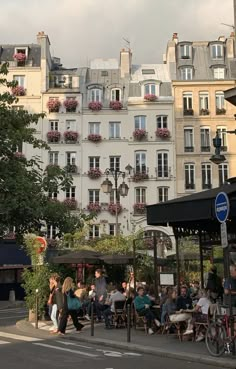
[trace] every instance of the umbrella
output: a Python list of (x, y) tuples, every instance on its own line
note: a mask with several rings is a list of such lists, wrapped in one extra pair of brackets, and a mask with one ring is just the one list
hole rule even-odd
[(114, 265), (132, 264), (133, 262), (133, 256), (131, 255), (119, 255), (116, 254), (112, 255), (102, 255), (100, 258), (104, 263)]
[(63, 255), (54, 257), (52, 260), (53, 263), (58, 264), (80, 264), (80, 263), (84, 264), (88, 263), (93, 264), (100, 264), (101, 262), (101, 254), (95, 251), (89, 250), (80, 250)]

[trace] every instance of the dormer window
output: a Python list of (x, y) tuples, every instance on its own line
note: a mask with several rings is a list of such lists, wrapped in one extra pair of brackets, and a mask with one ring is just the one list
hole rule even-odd
[(223, 45), (221, 44), (214, 44), (212, 45), (211, 46), (211, 53), (212, 59), (223, 59)]
[(101, 102), (102, 98), (102, 90), (97, 88), (93, 88), (95, 89), (91, 89), (90, 92), (90, 101), (93, 102)]
[(193, 76), (193, 68), (191, 67), (184, 67), (180, 69), (180, 74), (181, 80), (192, 80)]
[(223, 67), (216, 67), (218, 68), (214, 68), (213, 71), (214, 79), (224, 79), (225, 77), (225, 68)]
[(191, 45), (185, 44), (186, 45), (181, 45), (180, 48), (180, 58), (183, 59), (190, 59), (191, 57)]
[(115, 88), (111, 90), (111, 101), (120, 101), (121, 99), (121, 90), (117, 88)]
[(13, 57), (16, 61), (17, 62), (17, 66), (25, 66), (27, 57), (28, 57), (28, 48), (26, 47), (21, 47), (19, 48), (15, 48)]
[(145, 84), (144, 89), (144, 95), (157, 95), (156, 90), (156, 84), (152, 83), (148, 83), (150, 84)]

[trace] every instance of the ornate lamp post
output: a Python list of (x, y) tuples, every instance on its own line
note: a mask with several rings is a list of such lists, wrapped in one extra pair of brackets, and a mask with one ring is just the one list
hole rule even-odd
[[(215, 148), (215, 154), (211, 156), (210, 160), (215, 164), (219, 165), (219, 164), (223, 163), (226, 159), (224, 155), (221, 154), (221, 144), (222, 140), (219, 136), (218, 130), (217, 132), (216, 130), (216, 135), (214, 139), (213, 137), (213, 145)], [(227, 131), (224, 132), (231, 134), (236, 134), (236, 129), (235, 130)]]
[[(109, 168), (105, 170), (106, 178), (101, 185), (102, 190), (103, 192), (108, 194), (112, 192), (113, 186), (112, 182), (108, 179), (108, 176), (112, 176), (114, 180), (115, 188), (114, 187), (115, 193), (115, 206), (116, 214), (115, 212), (116, 220), (116, 235), (119, 235), (118, 213), (119, 195), (124, 197), (128, 195), (129, 188), (127, 184), (124, 181), (125, 176), (125, 172), (119, 171), (121, 170), (117, 170), (109, 169)], [(123, 180), (123, 182), (118, 186), (118, 180), (121, 176)]]

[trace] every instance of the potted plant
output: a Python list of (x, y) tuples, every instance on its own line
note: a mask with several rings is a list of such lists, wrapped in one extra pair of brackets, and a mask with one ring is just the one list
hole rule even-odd
[(209, 115), (209, 110), (207, 109), (202, 109), (204, 108), (200, 109), (200, 115)]
[(90, 210), (88, 211), (93, 212), (97, 214), (97, 213), (101, 212), (101, 205), (97, 202), (92, 202), (87, 205), (87, 210)]
[(91, 102), (88, 104), (88, 108), (93, 111), (100, 111), (102, 108), (102, 103), (97, 101), (93, 101), (95, 102)]
[(65, 199), (63, 203), (64, 203), (66, 207), (67, 207), (71, 210), (76, 210), (77, 208), (77, 201), (73, 198), (68, 198), (66, 199)]
[(184, 115), (193, 116), (194, 114), (194, 112), (192, 108), (190, 109), (184, 109)]
[(78, 101), (74, 99), (67, 99), (64, 101), (64, 105), (65, 107), (67, 112), (75, 112), (76, 110), (77, 105), (78, 107)]
[(137, 214), (141, 214), (139, 215), (145, 214), (146, 210), (146, 204), (144, 203), (136, 203), (133, 205), (134, 211)]
[(151, 102), (155, 102), (157, 100), (157, 96), (154, 94), (147, 94), (144, 96), (144, 100)]
[(117, 111), (122, 109), (123, 108), (123, 104), (119, 101), (111, 101), (109, 107), (110, 105), (110, 108)]
[(224, 108), (216, 108), (216, 115), (224, 115), (226, 113), (226, 109)]
[(53, 131), (49, 131), (47, 134), (47, 136), (48, 142), (55, 143), (55, 142), (59, 142), (61, 135), (59, 131), (55, 131), (55, 130)]
[(88, 176), (92, 179), (97, 179), (97, 178), (101, 177), (102, 173), (100, 169), (98, 168), (90, 168), (88, 172)]
[(146, 130), (142, 129), (135, 129), (135, 131), (133, 133), (133, 137), (137, 140), (141, 140), (146, 137), (147, 133)]
[(61, 105), (61, 102), (57, 99), (49, 99), (48, 103), (47, 101), (47, 106), (49, 110), (49, 113), (54, 112), (59, 112), (59, 109)]
[(88, 136), (88, 140), (94, 142), (99, 142), (103, 139), (102, 138), (100, 134), (89, 134)]
[(156, 136), (164, 139), (167, 138), (171, 137), (170, 136), (170, 131), (166, 128), (158, 128), (156, 131)]
[(16, 62), (24, 63), (26, 59), (26, 54), (19, 52), (17, 54), (16, 52), (13, 56), (14, 59), (18, 61)]
[(74, 131), (65, 131), (64, 133), (64, 137), (65, 141), (70, 142), (77, 142), (77, 140), (79, 136), (78, 132)]
[(48, 164), (45, 169), (48, 171), (55, 170), (59, 169), (59, 165), (55, 164)]
[(122, 207), (120, 203), (116, 203), (116, 204), (112, 202), (113, 203), (110, 203), (108, 207), (108, 211), (109, 211), (111, 215), (116, 215), (116, 210), (118, 215), (119, 214), (122, 212)]
[(22, 86), (15, 86), (17, 87), (12, 87), (12, 95), (17, 96), (24, 96), (26, 95), (26, 91), (24, 87)]
[(144, 181), (142, 180), (147, 180), (149, 177), (147, 173), (145, 172), (136, 172), (133, 176), (133, 181), (135, 182)]

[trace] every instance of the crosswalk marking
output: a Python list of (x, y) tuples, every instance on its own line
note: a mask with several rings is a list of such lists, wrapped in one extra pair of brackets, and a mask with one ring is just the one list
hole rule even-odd
[(5, 332), (1, 332), (0, 330), (0, 337), (1, 337), (17, 340), (28, 342), (31, 342), (42, 341), (42, 339), (38, 338), (25, 336), (13, 334)]
[(61, 341), (55, 341), (58, 343), (71, 346), (75, 346), (87, 349), (92, 349), (92, 347), (82, 345), (74, 343)]
[(0, 340), (0, 345), (3, 344), (9, 344), (10, 342)]
[(64, 351), (77, 354), (89, 357), (98, 357), (98, 355), (87, 353), (81, 351), (75, 350), (70, 349), (56, 346), (40, 343), (33, 343), (33, 345), (42, 346), (42, 347), (51, 348), (57, 350)]

